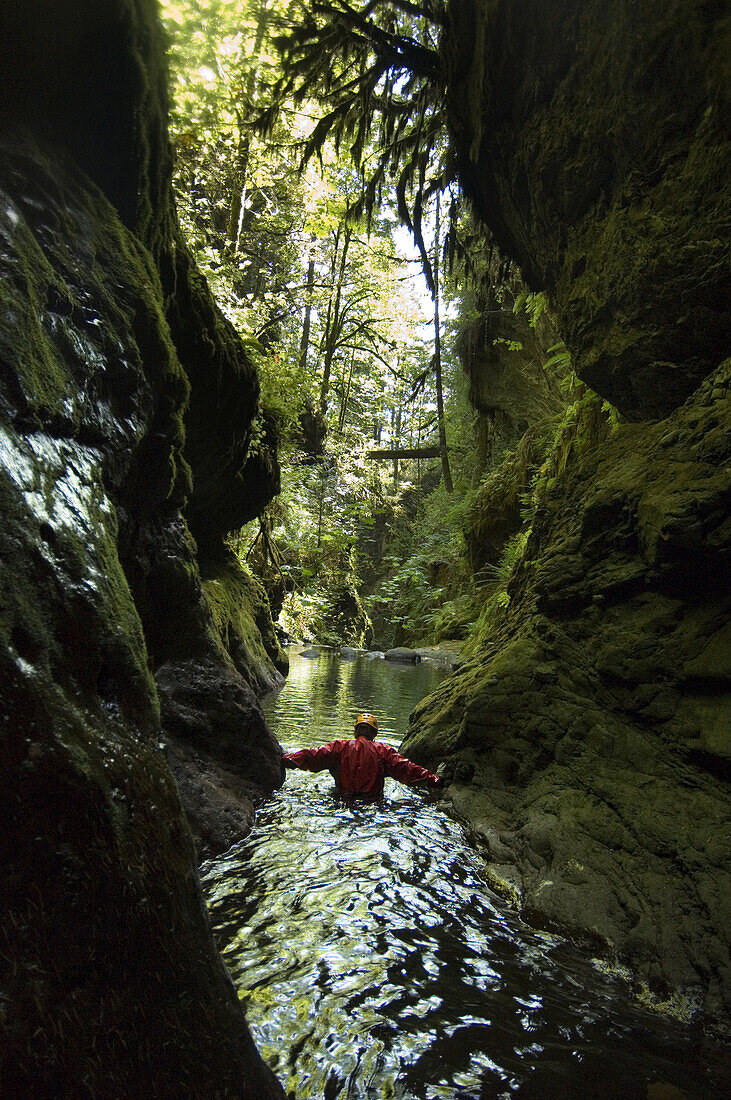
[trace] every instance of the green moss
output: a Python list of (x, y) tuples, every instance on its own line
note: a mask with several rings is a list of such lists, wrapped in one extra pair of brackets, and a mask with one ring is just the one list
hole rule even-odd
[(502, 898), (510, 904), (513, 909), (520, 910), (521, 906), (521, 895), (519, 890), (515, 883), (505, 876), (498, 873), (493, 866), (487, 863), (484, 869), (485, 878), (489, 886)]
[(203, 589), (210, 608), (217, 637), (239, 671), (259, 695), (267, 691), (281, 680), (281, 674), (288, 669), (288, 660), (277, 639), (266, 594), (261, 583), (240, 564), (231, 552), (224, 558), (203, 564)]
[[(175, 782), (161, 751), (158, 704), (141, 623), (158, 641), (182, 622), (191, 629), (185, 647), (211, 650), (192, 543), (179, 510), (192, 481), (182, 454), (188, 385), (164, 315), (176, 293), (174, 212), (168, 186), (163, 55), (155, 0), (81, 0), (66, 19), (49, 23), (46, 0), (10, 1), (19, 32), (0, 43), (6, 79), (2, 83), (3, 121), (29, 122), (51, 138), (52, 155), (5, 127), (0, 149), (0, 258), (4, 308), (0, 320), (0, 452), (0, 753), (0, 826), (4, 855), (0, 967), (3, 1071), (18, 1094), (203, 1094), (281, 1096), (281, 1090), (258, 1058), (211, 937), (195, 869), (195, 855)], [(191, 345), (214, 346), (217, 320), (212, 307), (210, 331), (197, 315), (190, 321)], [(57, 157), (59, 147), (72, 151), (84, 172)], [(168, 302), (164, 300), (158, 264), (163, 263)], [(231, 354), (239, 347), (229, 331)]]
[[(0, 471), (0, 503), (14, 542), (5, 548), (14, 561), (14, 568), (6, 564), (2, 575), (3, 609), (0, 631), (4, 644), (21, 657), (43, 667), (48, 675), (64, 680), (73, 673), (80, 691), (92, 701), (97, 697), (100, 678), (113, 675), (117, 700), (132, 721), (149, 727), (157, 721), (157, 700), (149, 670), (143, 632), (117, 552), (117, 523), (115, 510), (101, 488), (101, 471), (97, 455), (73, 443), (36, 436), (29, 444), (7, 428), (1, 435), (6, 467)], [(55, 573), (60, 567), (66, 579), (64, 589), (70, 617), (59, 631), (53, 597)]]
[[(151, 255), (123, 225), (107, 200), (70, 166), (61, 168), (31, 141), (5, 141), (2, 150), (6, 171), (0, 170), (0, 186), (8, 194), (2, 214), (14, 246), (0, 255), (5, 308), (0, 319), (0, 353), (13, 378), (10, 400), (19, 403), (21, 414), (39, 426), (53, 422), (55, 431), (71, 436), (80, 432), (103, 445), (115, 431), (119, 445), (130, 445), (137, 434), (148, 429), (158, 453), (162, 437), (168, 444), (166, 467), (158, 460), (153, 482), (145, 471), (145, 492), (153, 487), (165, 499), (175, 496), (180, 502), (190, 487), (190, 472), (182, 456), (185, 435), (184, 418), (189, 387), (171, 338), (164, 312), (161, 282)], [(14, 197), (11, 165), (33, 181)], [(61, 208), (56, 200), (59, 186), (74, 191), (75, 203)], [(38, 227), (39, 210), (46, 212)]]

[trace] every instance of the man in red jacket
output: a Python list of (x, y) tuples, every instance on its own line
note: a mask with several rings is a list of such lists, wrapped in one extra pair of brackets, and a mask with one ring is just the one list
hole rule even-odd
[(285, 767), (317, 772), (328, 769), (335, 780), (339, 793), (370, 798), (379, 798), (383, 794), (384, 778), (388, 776), (408, 785), (424, 782), (434, 789), (444, 784), (440, 777), (402, 756), (392, 747), (375, 739), (378, 729), (377, 719), (372, 714), (363, 713), (356, 720), (354, 738), (337, 740), (314, 749), (304, 749), (282, 756)]

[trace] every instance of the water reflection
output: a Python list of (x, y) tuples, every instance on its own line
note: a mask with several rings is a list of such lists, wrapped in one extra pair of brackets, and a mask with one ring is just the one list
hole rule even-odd
[[(561, 940), (526, 929), (485, 886), (480, 859), (465, 843), (461, 829), (426, 795), (388, 780), (384, 801), (374, 805), (347, 804), (336, 797), (329, 774), (288, 773), (286, 787), (262, 809), (249, 840), (205, 868), (205, 881), (217, 937), (241, 994), (259, 1050), (298, 1099), (385, 1097), (421, 1100), (441, 1098), (557, 1097), (651, 1097), (701, 1097), (720, 1095), (720, 1069), (688, 1029), (641, 1013), (625, 998), (623, 986), (597, 973), (589, 962)], [(290, 681), (271, 707), (270, 718), (286, 748), (294, 749), (349, 734), (358, 709), (372, 710), (381, 719), (381, 737), (397, 744), (411, 708), (442, 676), (434, 667), (396, 668), (381, 662), (341, 662), (332, 656), (313, 661), (295, 658)]]

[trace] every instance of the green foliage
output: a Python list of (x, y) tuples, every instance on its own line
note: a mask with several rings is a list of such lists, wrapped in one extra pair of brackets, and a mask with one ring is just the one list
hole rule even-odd
[(477, 653), (508, 614), (511, 602), (509, 585), (518, 563), (530, 567), (535, 563), (526, 557), (536, 509), (548, 503), (561, 475), (568, 465), (596, 447), (618, 426), (618, 412), (571, 374), (570, 394), (574, 397), (561, 416), (555, 419), (542, 463), (534, 472), (527, 491), (521, 496), (521, 514), (524, 524), (523, 529), (506, 542), (499, 564), (482, 569), (482, 578), (490, 592), (482, 608), (477, 625), (465, 648), (467, 653)]
[(422, 214), (429, 196), (441, 190), (454, 175), (445, 141), (444, 92), (438, 41), (439, 29), (446, 18), (441, 0), (425, 0), (420, 5), (404, 0), (382, 3), (360, 2), (353, 5), (345, 0), (294, 0), (283, 34), (275, 41), (282, 58), (282, 74), (271, 88), (271, 104), (258, 118), (259, 129), (269, 132), (289, 99), (299, 105), (315, 100), (321, 117), (302, 145), (303, 160), (322, 155), (328, 141), (348, 153), (359, 173), (360, 189), (351, 209), (358, 218), (365, 213), (369, 222), (382, 204), (386, 185), (392, 183), (400, 218), (413, 232), (430, 289), (434, 286), (432, 266), (422, 235)]
[(513, 313), (519, 314), (524, 310), (528, 316), (530, 327), (535, 328), (540, 318), (546, 311), (548, 307), (548, 301), (544, 292), (531, 292), (525, 291), (516, 295), (513, 305)]
[(327, 594), (321, 590), (313, 592), (305, 592), (295, 591), (286, 602), (279, 620), (282, 628), (293, 637), (303, 641), (316, 641), (326, 644), (334, 644), (331, 640), (322, 636), (322, 623), (327, 610)]
[[(252, 429), (252, 448), (261, 442), (272, 419), (281, 440), (282, 496), (240, 536), (240, 552), (255, 570), (289, 590), (282, 621), (294, 635), (336, 641), (333, 612), (336, 595), (369, 588), (368, 606), (383, 644), (428, 641), (468, 630), (490, 590), (479, 628), (509, 612), (509, 576), (523, 555), (534, 511), (573, 454), (597, 440), (614, 415), (576, 379), (565, 344), (549, 347), (543, 367), (574, 411), (533, 431), (520, 471), (524, 530), (508, 542), (500, 562), (478, 585), (471, 576), (464, 534), (476, 490), (474, 416), (454, 348), (458, 314), (469, 312), (471, 299), (458, 273), (442, 280), (441, 366), (455, 495), (440, 487), (438, 462), (369, 462), (366, 452), (436, 445), (434, 330), (411, 280), (397, 231), (396, 215), (413, 231), (428, 283), (434, 288), (435, 255), (457, 255), (456, 228), (472, 243), (470, 270), (493, 281), (493, 301), (545, 329), (546, 294), (515, 290), (492, 260), (484, 238), (453, 203), (444, 248), (429, 240), (431, 206), (453, 175), (443, 135), (443, 93), (438, 45), (443, 16), (442, 3), (314, 1), (286, 6), (279, 0), (162, 0), (171, 39), (174, 98), (172, 133), (176, 156), (176, 194), (183, 226), (224, 313), (247, 340), (260, 377), (262, 414)], [(302, 426), (305, 412), (320, 416), (327, 437), (315, 447)], [(496, 336), (506, 353), (524, 351), (521, 340)], [(258, 114), (266, 145), (246, 122)], [(296, 148), (312, 159), (301, 172)]]
[(501, 337), (495, 337), (492, 342), (494, 346), (502, 345), (506, 347), (508, 351), (520, 351), (524, 348), (522, 342), (508, 339)]
[(465, 648), (466, 654), (479, 653), (486, 640), (504, 618), (510, 605), (510, 597), (508, 586), (518, 562), (523, 559), (532, 530), (531, 526), (528, 526), (510, 538), (505, 545), (499, 564), (489, 570), (492, 583), (492, 588), (488, 597), (483, 605), (473, 633), (470, 637)]
[(293, 434), (302, 410), (303, 401), (308, 397), (314, 398), (314, 389), (312, 377), (296, 359), (284, 357), (279, 347), (267, 350), (258, 341), (251, 339), (246, 342), (257, 369), (261, 389), (260, 405), (275, 420), (281, 436), (288, 438)]
[(403, 503), (396, 507), (393, 522), (394, 533), (388, 551), (381, 564), (382, 579), (376, 584), (366, 602), (379, 640), (384, 644), (427, 644), (445, 636), (446, 623), (459, 621), (460, 629), (472, 618), (471, 599), (464, 600), (465, 590), (470, 588), (463, 532), (469, 495), (469, 488), (462, 482), (454, 494), (448, 494), (441, 483), (430, 493), (421, 495), (416, 502), (415, 514), (405, 516)]

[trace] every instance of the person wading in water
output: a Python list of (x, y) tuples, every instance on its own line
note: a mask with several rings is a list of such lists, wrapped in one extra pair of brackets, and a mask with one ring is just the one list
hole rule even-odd
[(346, 796), (356, 796), (375, 799), (383, 794), (384, 780), (386, 776), (408, 785), (423, 783), (434, 789), (444, 786), (442, 778), (402, 756), (391, 746), (375, 740), (378, 729), (377, 719), (370, 713), (362, 713), (356, 719), (354, 737), (350, 739), (337, 740), (314, 749), (305, 749), (283, 755), (284, 767), (316, 772), (328, 769), (334, 778), (339, 793)]

